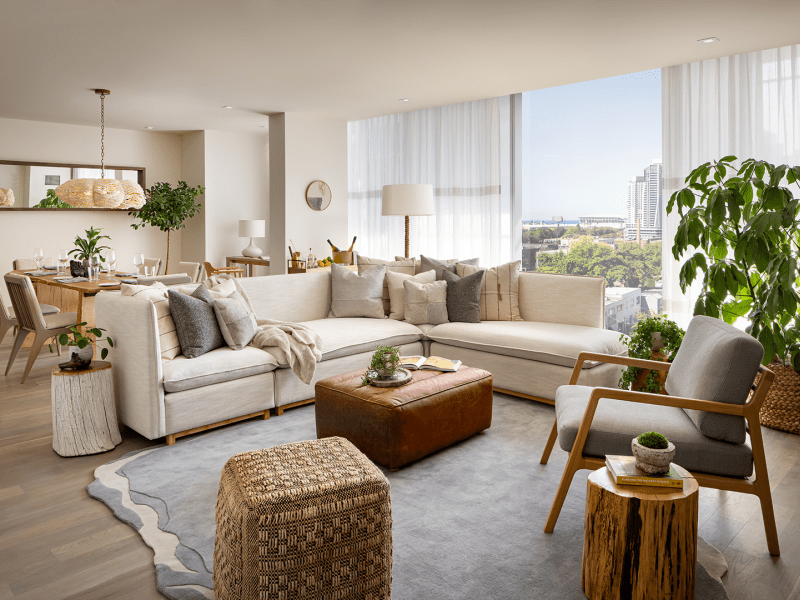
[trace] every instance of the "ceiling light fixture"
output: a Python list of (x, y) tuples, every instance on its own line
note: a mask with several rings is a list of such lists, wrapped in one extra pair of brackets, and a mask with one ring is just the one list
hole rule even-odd
[(405, 102), (409, 102), (409, 98), (400, 98), (399, 101)]
[(100, 179), (83, 178), (79, 179), (71, 179), (60, 185), (55, 189), (55, 193), (61, 201), (75, 207), (84, 208), (129, 209), (139, 209), (144, 205), (145, 201), (144, 191), (138, 183), (126, 180), (122, 181), (113, 178), (105, 179), (104, 152), (104, 97), (111, 94), (109, 89), (94, 89), (95, 93), (100, 96), (101, 115)]
[(155, 128), (152, 126), (146, 126), (145, 128), (149, 130), (153, 130)]
[(698, 42), (703, 43), (712, 43), (717, 42), (720, 40), (718, 38), (714, 37), (708, 37), (710, 38), (705, 38), (697, 40)]
[(230, 106), (226, 105), (221, 107), (224, 109), (232, 109), (233, 107), (234, 106)]

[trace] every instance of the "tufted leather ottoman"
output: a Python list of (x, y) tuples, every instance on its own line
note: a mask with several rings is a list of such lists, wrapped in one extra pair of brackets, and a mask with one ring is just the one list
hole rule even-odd
[(392, 567), (392, 523), (389, 484), (383, 473), (346, 439), (332, 438), (300, 442), (234, 455), (224, 466), (217, 498), (213, 580), (216, 600), (296, 599), (381, 600), (390, 598)]
[(341, 436), (347, 439), (374, 461), (394, 470), (491, 427), (492, 416), (492, 375), (484, 370), (462, 366), (456, 373), (442, 373), (434, 371), (414, 371), (412, 383), (396, 388), (379, 388), (361, 385), (364, 369), (318, 381), (315, 390), (315, 404), (317, 437)]

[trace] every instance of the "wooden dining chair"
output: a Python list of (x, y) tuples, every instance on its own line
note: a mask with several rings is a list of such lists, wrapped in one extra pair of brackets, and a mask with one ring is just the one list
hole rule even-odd
[(71, 333), (70, 327), (77, 325), (77, 313), (59, 313), (44, 315), (36, 298), (32, 283), (29, 277), (8, 272), (4, 277), (11, 301), (17, 323), (18, 331), (5, 373), (7, 375), (27, 336), (32, 332), (35, 336), (21, 382), (24, 383), (42, 347), (48, 339), (63, 333)]
[[(17, 330), (18, 324), (13, 308), (7, 307), (4, 302), (0, 301), (0, 345), (9, 329), (13, 329), (15, 334)], [(39, 303), (43, 315), (56, 314), (60, 312), (58, 307)], [(59, 355), (60, 355), (60, 345), (56, 344)]]
[(230, 274), (236, 277), (242, 277), (243, 273), (243, 269), (236, 267), (222, 267), (218, 268), (214, 267), (208, 262), (204, 262), (207, 277), (211, 277), (212, 275), (223, 274)]

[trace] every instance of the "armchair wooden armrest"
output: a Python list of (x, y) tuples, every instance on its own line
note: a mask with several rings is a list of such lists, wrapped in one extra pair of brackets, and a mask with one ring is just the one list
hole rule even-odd
[(568, 385), (576, 385), (585, 361), (594, 361), (613, 364), (663, 371), (668, 371), (672, 363), (659, 361), (640, 359), (631, 357), (605, 354), (588, 352), (581, 352), (578, 357)]

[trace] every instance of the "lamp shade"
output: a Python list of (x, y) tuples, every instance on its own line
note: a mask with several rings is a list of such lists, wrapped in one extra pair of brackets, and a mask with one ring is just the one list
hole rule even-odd
[(433, 193), (433, 186), (429, 184), (396, 184), (383, 186), (382, 193), (382, 216), (394, 215), (415, 216), (435, 215), (435, 207)]
[(239, 220), (239, 237), (265, 237), (265, 220)]

